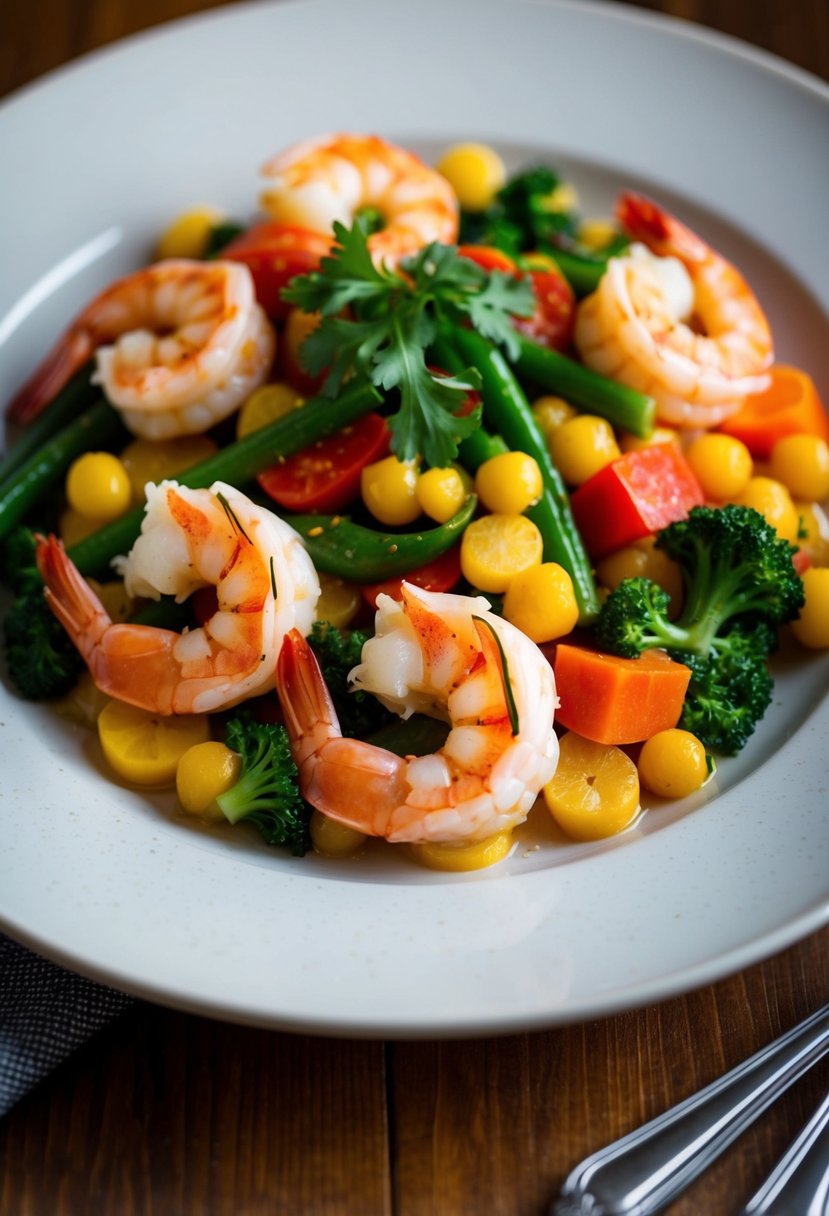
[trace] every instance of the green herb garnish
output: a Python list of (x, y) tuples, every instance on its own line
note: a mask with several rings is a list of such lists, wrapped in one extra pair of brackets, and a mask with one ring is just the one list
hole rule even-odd
[(499, 270), (488, 272), (459, 254), (457, 247), (433, 243), (401, 263), (402, 275), (373, 263), (364, 226), (358, 222), (350, 229), (334, 224), (337, 245), (313, 273), (295, 278), (281, 298), (307, 312), (320, 312), (322, 321), (301, 346), (301, 361), (311, 376), (328, 371), (322, 392), (335, 398), (347, 376), (362, 373), (383, 390), (400, 390), (399, 410), (389, 418), (393, 451), (403, 461), (421, 456), (431, 467), (445, 467), (456, 457), (458, 444), (480, 425), (480, 409), (458, 416), (468, 391), (479, 386), (479, 376), (472, 370), (453, 376), (440, 375), (427, 366), (427, 353), (441, 322), (469, 322), (483, 336), (517, 358), (518, 347), (512, 317), (531, 315), (535, 301), (531, 281)]

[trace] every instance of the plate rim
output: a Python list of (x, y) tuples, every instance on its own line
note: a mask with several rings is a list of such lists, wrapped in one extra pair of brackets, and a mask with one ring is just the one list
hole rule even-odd
[[(242, 1009), (220, 1007), (120, 976), (118, 986), (139, 996), (196, 1013), (225, 1017), (229, 1020), (317, 1034), (369, 1037), (454, 1037), (497, 1034), (561, 1025), (594, 1017), (604, 1017), (655, 1000), (666, 999), (757, 962), (813, 932), (829, 921), (829, 895), (823, 904), (786, 922), (774, 931), (678, 974), (672, 983), (665, 978), (651, 980), (640, 993), (632, 990), (625, 1000), (611, 996), (579, 1011), (556, 1010), (511, 1021), (496, 1016), (494, 1021), (472, 1025), (414, 1025), (407, 1028), (307, 1020), (247, 1018)], [(526, 9), (562, 9), (581, 15), (592, 11), (629, 24), (638, 24), (706, 45), (747, 60), (764, 71), (772, 71), (829, 103), (829, 86), (807, 71), (769, 52), (717, 31), (700, 28), (680, 17), (625, 8), (598, 0), (520, 0)], [(189, 27), (215, 24), (237, 18), (246, 11), (261, 13), (265, 8), (277, 13), (288, 8), (329, 7), (329, 0), (281, 0), (263, 3), (248, 0), (244, 4), (224, 6), (174, 19), (88, 52), (12, 92), (0, 101), (0, 125), (10, 104), (24, 103), (34, 91), (50, 89), (56, 82), (88, 71), (98, 61), (129, 54), (138, 44), (177, 37)], [(11, 935), (50, 957), (102, 983), (113, 983), (103, 972), (69, 950), (47, 943), (6, 917), (0, 909), (0, 924), (10, 928)]]

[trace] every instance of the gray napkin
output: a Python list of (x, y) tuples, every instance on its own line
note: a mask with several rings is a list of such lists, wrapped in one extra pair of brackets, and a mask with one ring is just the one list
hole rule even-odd
[(32, 952), (0, 933), (0, 1115), (4, 1114), (33, 1086), (112, 1019), (132, 1003), (133, 998), (68, 971)]

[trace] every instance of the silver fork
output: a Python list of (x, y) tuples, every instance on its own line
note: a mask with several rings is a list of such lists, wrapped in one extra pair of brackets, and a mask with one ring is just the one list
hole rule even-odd
[(667, 1205), (798, 1078), (829, 1050), (829, 1004), (714, 1082), (645, 1125), (588, 1157), (570, 1173), (549, 1216), (651, 1216)]
[(804, 1216), (824, 1216), (829, 1210), (829, 1094), (780, 1160), (772, 1172), (738, 1216), (791, 1216), (792, 1212)]

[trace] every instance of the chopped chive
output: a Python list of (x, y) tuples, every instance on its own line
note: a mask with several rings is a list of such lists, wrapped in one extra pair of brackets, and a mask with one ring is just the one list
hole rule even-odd
[(248, 543), (252, 543), (247, 535), (238, 518), (224, 495), (220, 491), (216, 496), (231, 524), (236, 531), (241, 534)]
[(278, 599), (274, 567), (274, 559), (272, 555), (269, 559), (269, 564), (272, 592), (274, 600)]
[(477, 616), (473, 616), (473, 620), (485, 626), (490, 632), (495, 642), (500, 657), (502, 680), (510, 725), (513, 736), (517, 736), (519, 732), (519, 721), (517, 708), (511, 686), (508, 661), (500, 637), (492, 624), (484, 618)]

